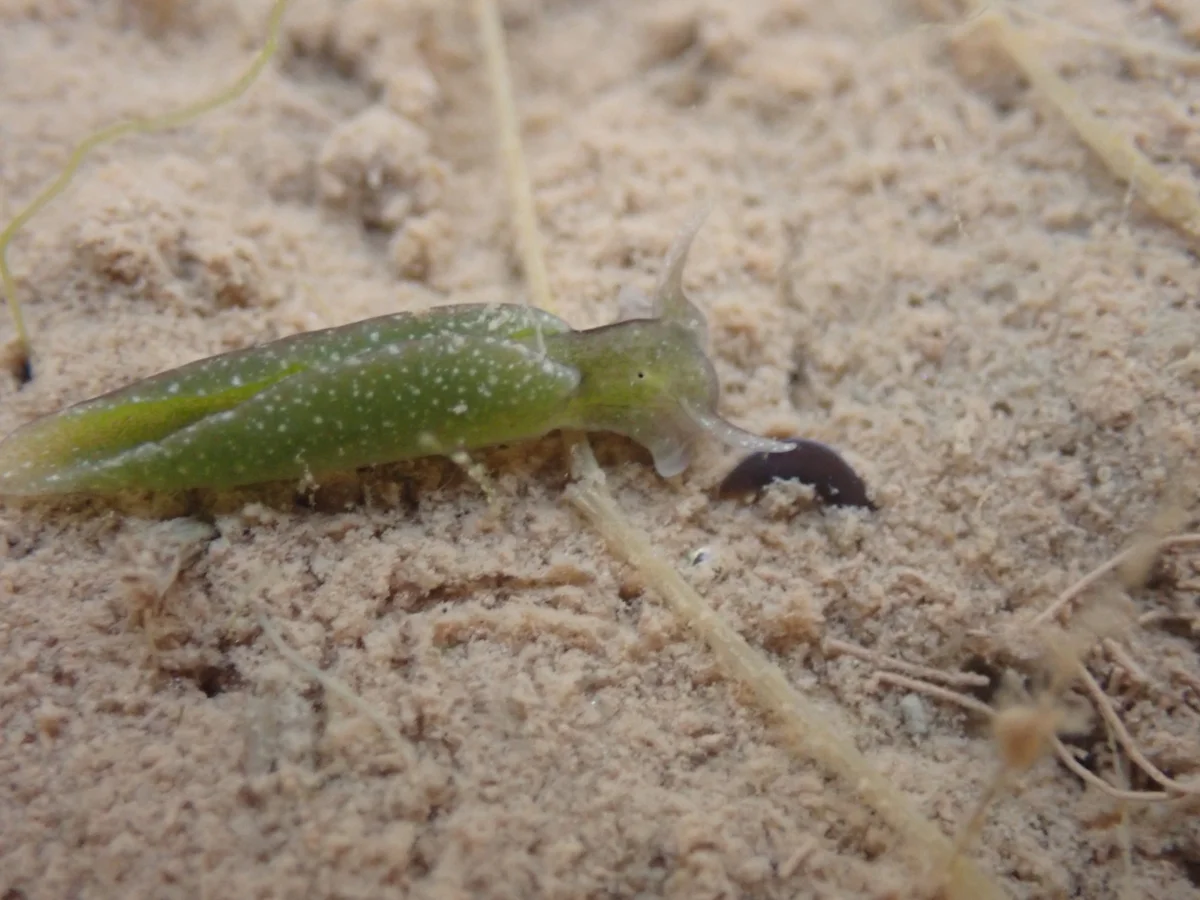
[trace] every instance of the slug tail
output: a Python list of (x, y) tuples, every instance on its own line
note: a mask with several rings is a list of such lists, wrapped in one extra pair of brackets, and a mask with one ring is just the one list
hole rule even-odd
[(159, 440), (209, 416), (229, 410), (298, 371), (294, 366), (254, 382), (199, 396), (129, 396), (150, 391), (137, 384), (32, 421), (0, 441), (0, 496), (34, 496), (87, 490), (87, 473), (95, 472), (95, 465), (143, 444)]

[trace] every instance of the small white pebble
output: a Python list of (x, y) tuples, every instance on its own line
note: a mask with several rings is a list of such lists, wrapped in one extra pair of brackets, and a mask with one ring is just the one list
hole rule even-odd
[(923, 737), (929, 732), (929, 714), (924, 700), (918, 695), (914, 693), (907, 693), (899, 701), (900, 712), (906, 729), (913, 737)]

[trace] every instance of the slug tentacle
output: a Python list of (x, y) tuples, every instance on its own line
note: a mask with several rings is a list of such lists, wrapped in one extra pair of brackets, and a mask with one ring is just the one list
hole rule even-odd
[(632, 285), (625, 285), (619, 290), (616, 303), (617, 307), (617, 322), (651, 318), (654, 314), (655, 304), (653, 300), (640, 289)]
[(681, 404), (699, 432), (730, 448), (747, 452), (771, 454), (790, 451), (794, 446), (790, 443), (769, 438), (740, 428), (721, 417), (712, 409), (699, 408), (685, 401)]
[(683, 274), (692, 244), (708, 213), (707, 208), (693, 216), (680, 232), (667, 252), (654, 296), (654, 315), (661, 320), (680, 324), (692, 332), (699, 344), (703, 346), (708, 338), (707, 323), (703, 312), (687, 296), (683, 288)]

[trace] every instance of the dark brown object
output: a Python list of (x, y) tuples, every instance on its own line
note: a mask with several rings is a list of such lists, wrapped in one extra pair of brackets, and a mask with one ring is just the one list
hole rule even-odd
[(835, 450), (819, 442), (802, 439), (788, 441), (794, 449), (776, 453), (755, 453), (748, 456), (727, 475), (718, 488), (718, 497), (725, 498), (740, 496), (759, 491), (775, 480), (796, 480), (812, 486), (821, 500), (827, 504), (837, 506), (855, 506), (875, 510), (877, 506), (868, 498), (866, 483)]
[(32, 361), (27, 347), (19, 341), (13, 341), (0, 351), (3, 362), (3, 367), (9, 371), (17, 381), (18, 387), (22, 387), (33, 379)]

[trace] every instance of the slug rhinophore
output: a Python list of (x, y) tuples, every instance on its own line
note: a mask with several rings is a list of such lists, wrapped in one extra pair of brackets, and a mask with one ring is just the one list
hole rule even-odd
[(682, 272), (698, 221), (677, 239), (666, 259), (654, 300), (654, 315), (579, 332), (548, 312), (520, 305), (459, 305), (385, 316), (298, 335), (190, 363), (31, 422), (0, 442), (0, 495), (110, 493), (131, 489), (223, 488), (282, 479), (310, 477), (377, 464), (537, 438), (557, 429), (615, 432), (635, 440), (651, 451), (657, 471), (666, 478), (686, 469), (694, 443), (705, 434), (746, 452), (776, 452), (790, 446), (740, 430), (717, 415), (718, 383), (704, 347), (708, 337), (703, 316), (682, 291)]

